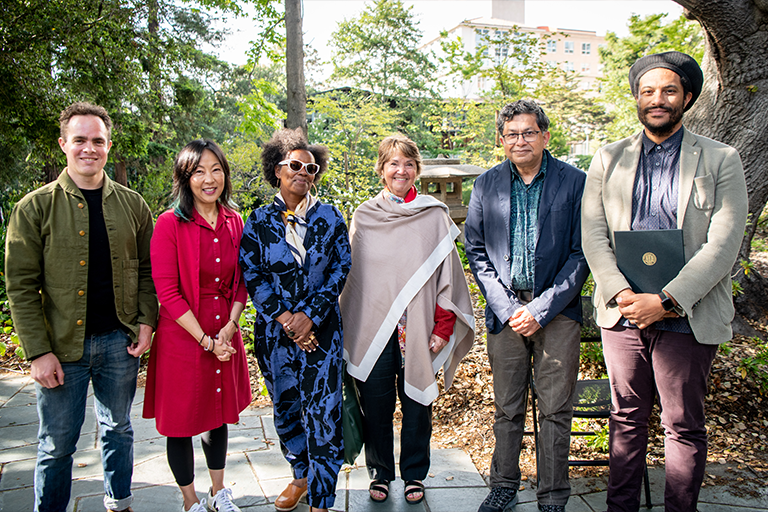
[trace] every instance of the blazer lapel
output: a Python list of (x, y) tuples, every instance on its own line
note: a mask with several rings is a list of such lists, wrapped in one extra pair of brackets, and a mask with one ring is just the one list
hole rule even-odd
[(701, 152), (700, 148), (696, 147), (696, 136), (684, 128), (683, 140), (681, 146), (681, 151), (679, 171), (679, 198), (677, 218), (677, 228), (682, 228), (687, 206), (689, 202), (692, 191), (693, 183)]
[[(510, 249), (510, 219), (511, 171), (511, 162), (507, 159), (497, 172), (495, 183), (498, 196), (498, 211), (504, 224), (505, 230), (504, 230), (506, 242), (504, 252), (506, 255)], [(486, 229), (491, 228), (488, 225)]]
[[(631, 230), (634, 183), (641, 152), (642, 150), (642, 131), (627, 149), (622, 152), (615, 168), (617, 172), (621, 172), (621, 176), (614, 176), (610, 179), (615, 179), (619, 185), (618, 190), (622, 207), (620, 212), (606, 212), (606, 214), (615, 218), (616, 222), (608, 224), (615, 226), (615, 230)], [(609, 234), (613, 239), (613, 233)]]
[(542, 190), (538, 213), (536, 239), (536, 246), (538, 246), (538, 241), (542, 231), (542, 227), (549, 214), (564, 176), (561, 168), (558, 162), (547, 151), (547, 168)]

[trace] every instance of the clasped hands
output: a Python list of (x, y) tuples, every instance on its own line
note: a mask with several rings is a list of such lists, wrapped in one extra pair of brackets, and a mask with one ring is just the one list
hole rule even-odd
[(286, 310), (276, 319), (282, 326), (287, 336), (295, 342), (300, 349), (306, 352), (312, 352), (316, 349), (318, 342), (312, 330), (313, 323), (304, 312), (292, 313)]
[(541, 327), (537, 320), (535, 319), (526, 306), (522, 306), (515, 311), (513, 315), (509, 318), (508, 323), (512, 330), (521, 335), (527, 337), (531, 336), (541, 328)]
[(217, 336), (213, 338), (213, 347), (211, 351), (220, 361), (225, 362), (230, 360), (231, 358), (237, 351), (232, 345), (232, 339), (237, 331), (237, 327), (232, 321), (228, 321), (225, 325), (219, 332)]
[(639, 328), (643, 329), (664, 318), (675, 318), (679, 316), (675, 311), (665, 311), (661, 303), (661, 299), (657, 294), (649, 293), (635, 293), (630, 288), (626, 288), (617, 294), (614, 298), (623, 317)]

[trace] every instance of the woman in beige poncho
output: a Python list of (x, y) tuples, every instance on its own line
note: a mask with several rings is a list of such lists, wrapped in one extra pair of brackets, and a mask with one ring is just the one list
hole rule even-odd
[(420, 503), (424, 497), (423, 481), (429, 470), (431, 426), (431, 404), (439, 394), (435, 375), (442, 366), (446, 389), (450, 386), (458, 363), (469, 350), (474, 338), (474, 321), (469, 293), (454, 241), (459, 231), (450, 218), (445, 204), (430, 196), (418, 195), (414, 183), (421, 171), (421, 158), (416, 144), (405, 136), (393, 135), (381, 141), (376, 169), (386, 187), (383, 191), (360, 206), (354, 214), (350, 231), (352, 250), (352, 267), (340, 300), (345, 334), (344, 353), (348, 372), (356, 378), (364, 416), (364, 434), (366, 461), (372, 480), (369, 490), (372, 501), (387, 500), (390, 481), (394, 480), (393, 418), (397, 393), (400, 397), (402, 413), (400, 475), (404, 482), (404, 495), (407, 503)]

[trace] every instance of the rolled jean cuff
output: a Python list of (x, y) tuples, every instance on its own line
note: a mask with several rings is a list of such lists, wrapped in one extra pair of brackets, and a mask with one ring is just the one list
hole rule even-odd
[(130, 507), (134, 499), (132, 494), (125, 498), (119, 499), (112, 498), (106, 495), (104, 497), (103, 502), (106, 509), (112, 511), (121, 511), (125, 510)]

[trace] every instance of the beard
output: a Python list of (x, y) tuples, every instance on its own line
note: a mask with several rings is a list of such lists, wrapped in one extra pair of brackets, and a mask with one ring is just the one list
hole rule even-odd
[[(639, 105), (637, 109), (638, 118), (642, 125), (653, 135), (661, 137), (671, 135), (677, 125), (682, 119), (684, 110), (682, 106), (678, 106), (672, 107), (668, 106), (658, 107), (647, 107), (641, 110)], [(664, 109), (669, 115), (668, 120), (664, 121), (655, 121), (649, 117), (649, 112), (653, 109)]]

